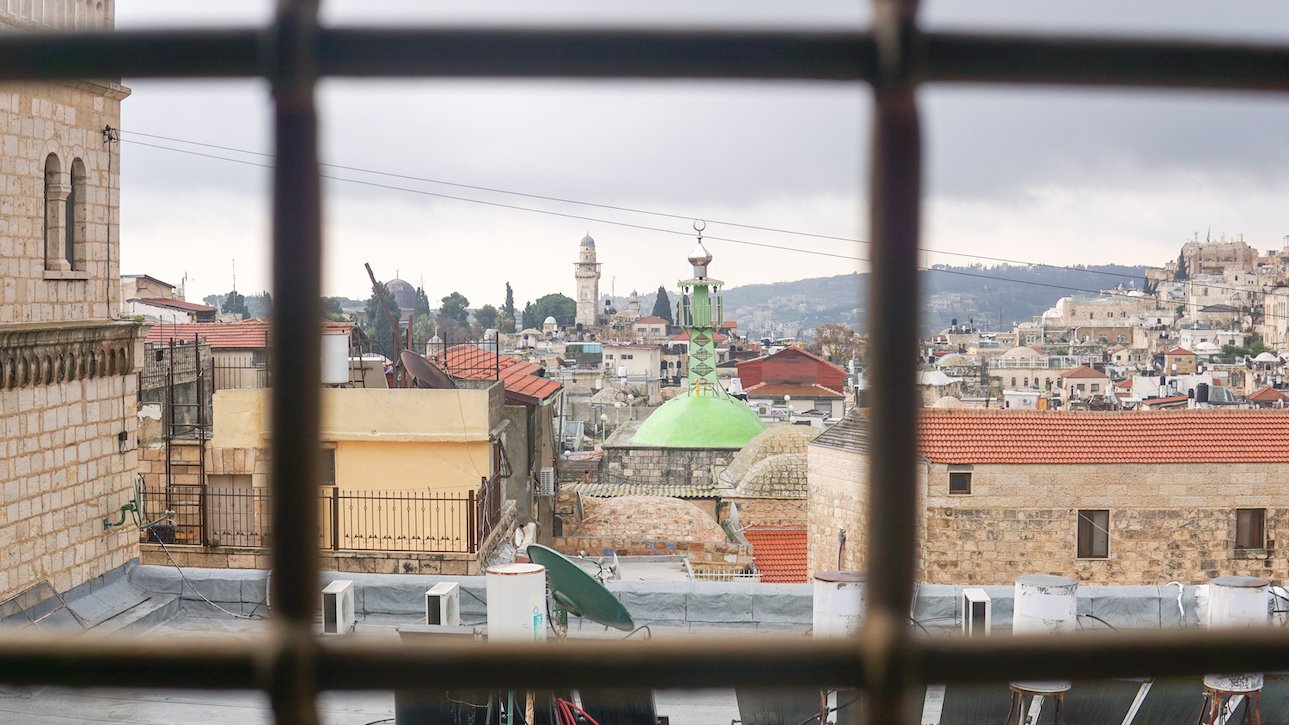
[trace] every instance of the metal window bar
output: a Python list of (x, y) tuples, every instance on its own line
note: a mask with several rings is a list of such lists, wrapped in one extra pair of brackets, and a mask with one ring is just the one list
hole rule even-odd
[[(1289, 633), (1279, 630), (1194, 633), (1089, 633), (1069, 638), (910, 639), (906, 625), (914, 564), (916, 399), (912, 367), (918, 304), (916, 261), (920, 211), (920, 131), (914, 91), (919, 84), (971, 82), (1289, 92), (1289, 45), (1093, 37), (1017, 36), (920, 31), (914, 0), (877, 0), (874, 27), (869, 31), (600, 28), (319, 28), (316, 0), (280, 0), (274, 21), (267, 29), (6, 34), (0, 38), (0, 80), (46, 80), (88, 77), (266, 78), (273, 88), (276, 153), (273, 236), (274, 350), (293, 350), (294, 369), (273, 387), (274, 622), (266, 642), (91, 641), (9, 637), (0, 642), (0, 682), (89, 686), (252, 688), (267, 690), (278, 722), (317, 723), (314, 699), (318, 690), (480, 686), (504, 687), (611, 686), (630, 680), (652, 687), (791, 686), (859, 686), (867, 695), (867, 723), (907, 723), (900, 706), (915, 683), (1190, 674), (1280, 669), (1289, 650)], [(571, 646), (473, 648), (400, 646), (358, 640), (320, 642), (310, 635), (318, 578), (315, 471), (319, 406), (320, 211), (314, 84), (319, 76), (376, 77), (652, 78), (862, 81), (872, 85), (875, 99), (871, 179), (872, 420), (868, 618), (855, 640), (836, 642), (636, 642)]]

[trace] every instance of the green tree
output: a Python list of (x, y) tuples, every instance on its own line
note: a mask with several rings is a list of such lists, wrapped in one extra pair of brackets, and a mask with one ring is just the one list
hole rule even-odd
[(532, 302), (527, 302), (522, 312), (521, 324), (523, 329), (534, 329), (539, 327), (539, 322), (536, 317), (535, 308)]
[(667, 292), (664, 286), (660, 285), (657, 292), (657, 296), (653, 307), (652, 314), (665, 320), (670, 324), (674, 324), (674, 320), (672, 310), (672, 306)]
[(267, 318), (272, 316), (272, 294), (266, 290), (257, 295), (253, 295), (245, 297), (245, 302), (249, 316), (254, 317), (263, 317)]
[(454, 291), (441, 299), (442, 305), (439, 314), (440, 320), (451, 320), (461, 327), (469, 327), (469, 314), (468, 310), (469, 300), (458, 292)]
[(323, 310), (323, 314), (325, 318), (332, 321), (343, 322), (348, 319), (344, 313), (342, 307), (342, 297), (324, 297), (322, 301)]
[(516, 330), (516, 322), (514, 318), (503, 313), (504, 314), (499, 314), (496, 322), (497, 328), (501, 333), (514, 333)]
[[(401, 351), (397, 349), (391, 349), (393, 330), (374, 289), (372, 294), (368, 300), (365, 308), (367, 323), (364, 329), (372, 345), (374, 351), (384, 355), (391, 360)], [(391, 313), (397, 316), (398, 312), (397, 301), (393, 294), (384, 283), (380, 283), (380, 290)]]
[(475, 314), (475, 320), (479, 327), (486, 330), (487, 329), (496, 328), (498, 319), (498, 309), (489, 304), (484, 304)]
[(1188, 269), (1184, 255), (1179, 253), (1179, 256), (1177, 262), (1177, 269), (1175, 275), (1175, 281), (1185, 281), (1189, 279)]
[(505, 299), (501, 311), (503, 315), (511, 320), (512, 327), (516, 316), (516, 311), (514, 301), (514, 295), (510, 284), (506, 281), (505, 286)]
[[(571, 298), (559, 293), (552, 293), (539, 298), (533, 305), (533, 327), (540, 328), (546, 317), (554, 317), (558, 325), (562, 327), (572, 325), (576, 315), (576, 302)], [(527, 321), (527, 309), (524, 317)]]
[(433, 313), (426, 292), (422, 287), (418, 287), (416, 291), (416, 297), (413, 310), (413, 313), (417, 319), (423, 318), (428, 318)]
[(247, 319), (249, 316), (249, 311), (244, 296), (235, 290), (233, 290), (224, 297), (221, 309), (222, 313), (241, 315), (242, 319)]

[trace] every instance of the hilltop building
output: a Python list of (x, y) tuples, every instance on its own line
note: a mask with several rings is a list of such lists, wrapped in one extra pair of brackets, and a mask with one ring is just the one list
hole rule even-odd
[[(4, 164), (0, 172), (0, 202), (5, 218), (0, 231), (0, 265), (6, 270), (0, 283), (0, 424), (8, 448), (0, 454), (0, 601), (40, 585), (42, 599), (101, 578), (113, 578), (140, 555), (134, 525), (105, 527), (104, 518), (112, 520), (131, 499), (136, 459), (136, 396), (143, 327), (122, 317), (119, 260), (119, 147), (120, 103), (130, 92), (115, 80), (70, 79), (66, 81), (9, 83), (0, 88), (0, 109), (4, 109)], [(0, 5), (0, 32), (68, 30), (113, 27), (113, 3), (67, 5), (65, 13), (45, 13), (45, 4), (11, 3)]]
[(597, 302), (599, 298), (599, 280), (601, 276), (601, 264), (597, 263), (595, 240), (587, 233), (580, 242), (578, 260), (575, 264), (576, 298), (576, 306), (575, 323), (584, 327), (590, 327), (597, 325)]

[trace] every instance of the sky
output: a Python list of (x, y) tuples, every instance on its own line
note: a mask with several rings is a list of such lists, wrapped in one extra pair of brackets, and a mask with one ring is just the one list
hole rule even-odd
[[(324, 293), (362, 298), (370, 294), (364, 262), (384, 281), (397, 275), (425, 288), (432, 301), (458, 290), (474, 305), (500, 304), (509, 280), (519, 305), (550, 292), (574, 293), (573, 264), (583, 234), (594, 237), (602, 266), (601, 294), (652, 290), (686, 276), (694, 219), (705, 219), (713, 275), (733, 286), (863, 271), (867, 253), (866, 174), (870, 105), (867, 87), (859, 84), (753, 82), (325, 81), (319, 87), (326, 183)], [(920, 91), (925, 147), (924, 247), (926, 264), (982, 261), (948, 252), (1059, 264), (1101, 263), (1162, 264), (1192, 237), (1242, 237), (1258, 249), (1281, 248), (1289, 234), (1289, 100), (1265, 94), (983, 87), (931, 86)], [(133, 94), (122, 104), (122, 273), (145, 273), (186, 287), (189, 300), (234, 288), (251, 294), (268, 287), (270, 107), (266, 83), (255, 81), (158, 81), (125, 78)], [(332, 0), (322, 5), (328, 24), (541, 23), (862, 27), (869, 21), (865, 3), (729, 1), (617, 3), (590, 0), (553, 3)], [(1289, 6), (1278, 1), (1223, 4), (1182, 0), (1044, 2), (961, 0), (922, 3), (921, 23), (933, 29), (1189, 36), (1281, 42), (1289, 41)], [(165, 0), (117, 0), (116, 28), (264, 25), (273, 5), (265, 0), (200, 3)], [(460, 185), (570, 200), (558, 202)], [(635, 213), (585, 203), (658, 213)]]

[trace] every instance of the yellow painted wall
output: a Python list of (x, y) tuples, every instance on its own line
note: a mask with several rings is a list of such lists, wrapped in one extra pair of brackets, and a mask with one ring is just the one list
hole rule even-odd
[(479, 488), (481, 478), (489, 476), (491, 463), (490, 444), (485, 440), (480, 442), (460, 443), (389, 442), (369, 441), (337, 441), (336, 446), (336, 484), (340, 489), (348, 491), (433, 491), (437, 493), (463, 493)]

